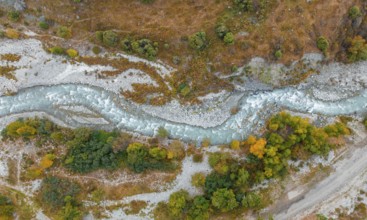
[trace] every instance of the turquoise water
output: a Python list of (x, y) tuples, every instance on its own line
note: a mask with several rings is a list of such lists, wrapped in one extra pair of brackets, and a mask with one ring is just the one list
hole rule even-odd
[(67, 85), (41, 86), (24, 89), (14, 96), (6, 96), (0, 97), (0, 117), (18, 113), (36, 111), (43, 111), (65, 121), (74, 127), (78, 123), (72, 119), (59, 109), (58, 106), (81, 105), (86, 107), (98, 113), (105, 119), (118, 128), (151, 136), (158, 127), (162, 126), (168, 131), (171, 137), (181, 139), (188, 141), (200, 141), (205, 138), (209, 138), (213, 144), (227, 143), (234, 139), (240, 139), (252, 132), (255, 126), (260, 120), (259, 116), (261, 111), (274, 109), (270, 107), (276, 105), (280, 107), (300, 112), (321, 114), (330, 116), (337, 115), (346, 115), (356, 113), (365, 113), (367, 104), (367, 90), (363, 91), (357, 96), (333, 102), (324, 101), (318, 100), (305, 93), (294, 88), (288, 88), (271, 91), (263, 92), (243, 97), (239, 102), (240, 109), (238, 113), (232, 116), (222, 124), (216, 127), (206, 128), (181, 123), (177, 123), (152, 116), (138, 109), (120, 97), (113, 93), (94, 87), (85, 85), (65, 84)]

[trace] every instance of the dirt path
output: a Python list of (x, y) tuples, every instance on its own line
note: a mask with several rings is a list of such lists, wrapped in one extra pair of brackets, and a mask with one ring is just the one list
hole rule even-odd
[(291, 205), (284, 204), (282, 209), (275, 215), (275, 219), (283, 220), (290, 219), (300, 219), (302, 215), (312, 212), (323, 204), (327, 203), (330, 199), (338, 197), (342, 193), (352, 188), (355, 181), (357, 179), (367, 170), (367, 160), (365, 156), (367, 153), (367, 138), (364, 138), (363, 140), (349, 147), (349, 151), (344, 154), (344, 158), (333, 165), (334, 171), (326, 178), (314, 186), (314, 188), (299, 195), (290, 200), (288, 204)]

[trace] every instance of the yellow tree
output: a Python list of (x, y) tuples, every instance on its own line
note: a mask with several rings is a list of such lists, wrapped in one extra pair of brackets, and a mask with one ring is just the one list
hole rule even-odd
[(256, 144), (251, 145), (250, 148), (250, 153), (254, 154), (256, 156), (260, 159), (262, 159), (265, 152), (265, 147), (267, 142), (266, 141), (264, 138), (262, 138), (258, 139), (255, 143)]

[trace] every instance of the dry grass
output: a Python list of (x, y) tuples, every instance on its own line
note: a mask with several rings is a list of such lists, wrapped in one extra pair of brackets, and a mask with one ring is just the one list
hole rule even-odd
[[(354, 4), (362, 5), (362, 0), (342, 0), (314, 1), (310, 2), (289, 0), (268, 1), (266, 8), (260, 13), (240, 13), (233, 9), (233, 0), (195, 0), (182, 1), (162, 0), (157, 0), (152, 4), (143, 4), (137, 0), (108, 0), (104, 1), (90, 0), (77, 4), (72, 1), (52, 0), (27, 0), (29, 12), (55, 21), (59, 24), (71, 27), (74, 39), (82, 41), (90, 39), (96, 30), (115, 30), (121, 37), (148, 38), (159, 43), (159, 49), (158, 58), (178, 69), (169, 79), (160, 79), (152, 72), (147, 73), (158, 83), (159, 87), (147, 85), (133, 85), (136, 91), (123, 93), (126, 97), (138, 103), (163, 104), (174, 98), (193, 103), (197, 102), (197, 97), (203, 95), (223, 89), (232, 90), (230, 82), (217, 78), (215, 72), (230, 73), (233, 66), (241, 66), (254, 56), (260, 56), (275, 62), (274, 51), (281, 49), (284, 55), (278, 62), (289, 64), (293, 61), (302, 57), (305, 52), (320, 52), (316, 46), (316, 40), (321, 34), (329, 39), (331, 46), (328, 53), (331, 60), (340, 49), (340, 44), (345, 39), (340, 39), (341, 28), (347, 19), (347, 9)], [(206, 32), (209, 43), (209, 47), (202, 52), (196, 52), (188, 47), (187, 36), (202, 30)], [(215, 28), (218, 21), (225, 23), (235, 35), (235, 45), (227, 46), (216, 36)], [(306, 74), (291, 74), (285, 84), (297, 84), (312, 73), (311, 71)], [(190, 86), (190, 92), (186, 95), (179, 95), (177, 89), (182, 82)], [(179, 57), (181, 61), (178, 65), (173, 63), (173, 56)], [(163, 81), (169, 82), (173, 89), (167, 88)], [(49, 32), (55, 31), (57, 27), (52, 27)], [(170, 47), (163, 47), (166, 43)], [(116, 73), (111, 71), (107, 75)]]
[(14, 72), (17, 68), (13, 66), (0, 66), (0, 76), (4, 77), (9, 79), (16, 80), (16, 76), (15, 78)]
[(20, 56), (16, 54), (4, 54), (0, 56), (0, 60), (11, 62), (16, 62), (20, 60), (21, 56)]

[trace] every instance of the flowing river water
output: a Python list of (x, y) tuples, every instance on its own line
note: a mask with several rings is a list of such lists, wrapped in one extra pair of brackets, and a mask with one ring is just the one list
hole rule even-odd
[(23, 89), (13, 96), (4, 96), (0, 97), (0, 117), (18, 113), (38, 111), (45, 112), (67, 122), (70, 126), (78, 126), (75, 121), (67, 117), (59, 107), (62, 106), (83, 106), (97, 113), (107, 121), (114, 127), (125, 130), (137, 132), (149, 136), (154, 135), (158, 127), (163, 127), (168, 131), (171, 137), (181, 139), (188, 141), (200, 141), (206, 138), (210, 139), (212, 144), (218, 144), (227, 143), (234, 139), (240, 139), (252, 132), (254, 128), (259, 121), (259, 113), (274, 106), (299, 112), (323, 114), (329, 116), (339, 115), (358, 114), (366, 112), (367, 100), (367, 90), (362, 91), (356, 96), (336, 101), (324, 101), (316, 99), (304, 91), (291, 87), (270, 91), (265, 91), (246, 95), (240, 100), (238, 113), (228, 118), (225, 122), (218, 126), (206, 128), (166, 120), (158, 117), (154, 117), (142, 111), (119, 96), (114, 93), (93, 86), (72, 84), (62, 84), (64, 85), (43, 86), (39, 86)]

